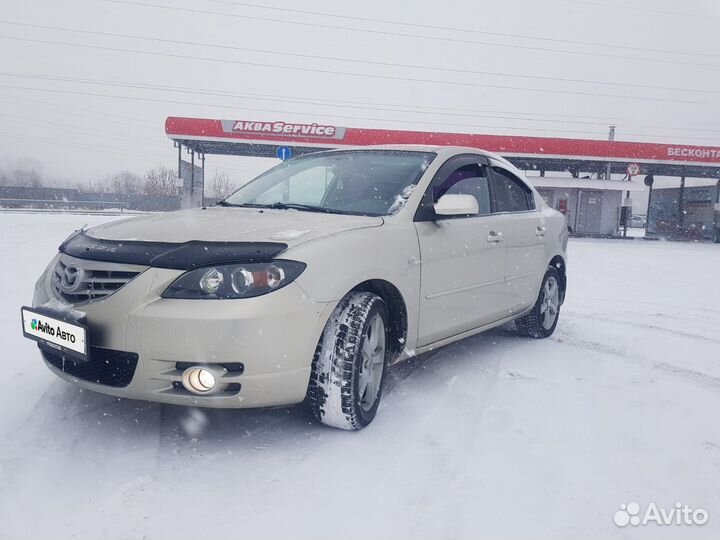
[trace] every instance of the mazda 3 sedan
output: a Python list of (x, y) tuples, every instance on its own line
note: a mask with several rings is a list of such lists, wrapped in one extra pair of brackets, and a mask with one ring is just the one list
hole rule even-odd
[(513, 320), (520, 334), (540, 339), (553, 334), (565, 295), (567, 230), (563, 215), (548, 207), (521, 172), (500, 156), (470, 148), (394, 146), (320, 152), (294, 158), (264, 173), (213, 207), (131, 218), (77, 231), (65, 240), (36, 285), (32, 306), (22, 308), (23, 334), (37, 342), (47, 366), (60, 377), (85, 388), (115, 396), (202, 407), (239, 408), (295, 404), (306, 401), (313, 415), (324, 424), (353, 431), (369, 424), (377, 413), (387, 366)]

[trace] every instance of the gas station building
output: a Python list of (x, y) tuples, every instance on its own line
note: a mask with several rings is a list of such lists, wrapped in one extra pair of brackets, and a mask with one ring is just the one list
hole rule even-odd
[[(627, 204), (633, 192), (645, 191), (643, 182), (633, 181), (634, 177), (642, 178), (646, 186), (650, 186), (650, 201), (648, 207), (648, 235), (681, 236), (688, 231), (710, 239), (720, 225), (718, 214), (720, 198), (720, 147), (578, 139), (429, 132), (342, 127), (325, 124), (276, 121), (230, 120), (168, 117), (165, 124), (166, 133), (178, 150), (178, 170), (182, 183), (183, 207), (194, 207), (203, 205), (205, 159), (207, 155), (246, 156), (286, 159), (290, 157), (323, 150), (361, 148), (374, 145), (447, 145), (477, 148), (497, 153), (528, 173), (528, 177), (548, 203), (565, 214), (574, 234), (612, 236), (618, 229), (622, 205)], [(669, 197), (664, 190), (656, 190), (655, 202), (652, 187), (655, 176), (678, 177), (678, 187)], [(716, 183), (703, 191), (685, 187), (685, 178), (713, 179)], [(693, 220), (693, 208), (705, 208), (702, 222)], [(623, 175), (624, 181), (613, 180), (611, 175)]]

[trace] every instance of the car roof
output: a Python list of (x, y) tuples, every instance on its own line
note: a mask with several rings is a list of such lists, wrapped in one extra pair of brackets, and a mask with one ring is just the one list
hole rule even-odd
[(361, 151), (365, 150), (369, 151), (376, 150), (393, 150), (423, 152), (433, 152), (446, 158), (459, 154), (471, 153), (480, 155), (497, 160), (508, 166), (514, 170), (517, 168), (508, 161), (508, 160), (495, 153), (471, 147), (440, 145), (424, 145), (399, 144), (395, 145), (371, 145), (359, 147), (353, 147), (339, 148), (323, 151), (323, 152)]
[(387, 145), (369, 145), (358, 147), (337, 148), (326, 151), (333, 152), (347, 150), (354, 150), (358, 151), (367, 150), (399, 150), (424, 152), (449, 153), (463, 153), (467, 152), (476, 153), (483, 155), (487, 155), (491, 157), (496, 157), (495, 154), (476, 148), (456, 146), (440, 145), (410, 144), (389, 144)]

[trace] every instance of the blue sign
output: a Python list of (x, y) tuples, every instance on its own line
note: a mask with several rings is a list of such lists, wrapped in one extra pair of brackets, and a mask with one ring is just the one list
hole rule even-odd
[(291, 147), (285, 146), (279, 146), (276, 152), (277, 158), (283, 161), (284, 161), (291, 158), (293, 153)]

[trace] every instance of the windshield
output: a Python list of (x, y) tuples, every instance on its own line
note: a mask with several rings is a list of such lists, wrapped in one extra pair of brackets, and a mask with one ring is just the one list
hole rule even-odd
[(279, 165), (250, 182), (228, 197), (223, 203), (230, 205), (289, 207), (339, 213), (376, 216), (386, 215), (395, 211), (400, 207), (435, 156), (435, 153), (395, 150), (331, 152), (297, 158)]

